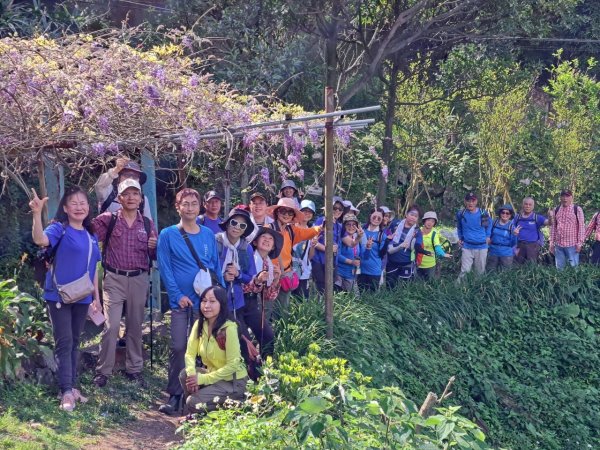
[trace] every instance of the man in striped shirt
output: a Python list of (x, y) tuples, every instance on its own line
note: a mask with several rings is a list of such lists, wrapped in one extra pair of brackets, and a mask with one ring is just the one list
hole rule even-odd
[(579, 263), (579, 255), (585, 239), (585, 220), (583, 211), (581, 207), (573, 204), (573, 198), (572, 191), (565, 189), (560, 192), (560, 205), (549, 213), (551, 219), (550, 236), (550, 252), (555, 255), (555, 260), (556, 266), (560, 271), (568, 264), (575, 268)]

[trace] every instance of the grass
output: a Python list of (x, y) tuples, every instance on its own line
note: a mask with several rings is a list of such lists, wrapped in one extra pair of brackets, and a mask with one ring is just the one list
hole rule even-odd
[(135, 419), (136, 412), (146, 410), (160, 397), (160, 392), (167, 374), (164, 369), (155, 365), (155, 373), (145, 372), (145, 378), (148, 385), (147, 389), (142, 389), (119, 374), (110, 377), (108, 385), (101, 389), (94, 386), (92, 382), (92, 374), (88, 372), (81, 376), (80, 383), (84, 395), (91, 400), (86, 404), (78, 404), (75, 410), (69, 413), (60, 410), (56, 388), (21, 382), (10, 383), (0, 386), (0, 448), (13, 449), (79, 449), (98, 442), (102, 433), (111, 428), (120, 427)]

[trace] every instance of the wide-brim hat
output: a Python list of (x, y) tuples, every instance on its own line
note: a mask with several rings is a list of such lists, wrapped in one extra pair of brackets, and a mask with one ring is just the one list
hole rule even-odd
[(436, 222), (437, 225), (438, 219), (436, 212), (432, 211), (429, 211), (425, 213), (422, 219), (423, 224), (427, 219), (434, 219)]
[(226, 220), (219, 224), (219, 227), (224, 231), (226, 231), (228, 225), (232, 218), (236, 216), (243, 216), (246, 220), (247, 226), (242, 235), (241, 238), (245, 238), (253, 232), (255, 228), (254, 224), (248, 211), (238, 208), (233, 208), (230, 212)]
[(289, 198), (280, 198), (276, 205), (271, 206), (267, 208), (267, 213), (271, 218), (275, 219), (275, 214), (277, 209), (282, 207), (295, 210), (294, 220), (293, 218), (292, 222), (294, 223), (301, 222), (304, 218), (304, 214), (300, 210), (296, 208), (296, 205), (293, 199)]
[(281, 193), (283, 189), (289, 187), (293, 188), (296, 194), (298, 193), (298, 190), (293, 180), (285, 180), (282, 184), (279, 191)]
[(382, 210), (384, 214), (389, 214), (393, 212), (386, 206), (381, 206), (378, 208)]
[(128, 161), (125, 165), (121, 171), (127, 170), (130, 171), (137, 172), (139, 175), (139, 179), (140, 185), (142, 185), (146, 182), (147, 178), (147, 175), (142, 171), (138, 163), (132, 161)]
[[(274, 259), (278, 258), (280, 254), (284, 244), (284, 240), (283, 235), (279, 232), (267, 226), (259, 227), (258, 231), (252, 242), (253, 247), (256, 247), (255, 243), (256, 243), (259, 237), (265, 234), (270, 234), (274, 239), (274, 247), (268, 255), (270, 259)], [(258, 269), (257, 267), (257, 272), (261, 272)]]
[(510, 212), (512, 218), (514, 215), (514, 211), (513, 207), (509, 204), (506, 204), (497, 209), (496, 214), (497, 212), (497, 216), (500, 216), (501, 211), (505, 210)]

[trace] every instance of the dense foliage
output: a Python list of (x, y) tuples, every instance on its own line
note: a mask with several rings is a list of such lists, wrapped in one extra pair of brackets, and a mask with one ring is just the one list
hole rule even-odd
[(325, 359), (319, 357), (319, 345), (310, 344), (307, 355), (300, 357), (295, 352), (279, 355), (275, 364), (264, 367), (264, 377), (251, 390), (249, 399), (238, 409), (212, 412), (197, 425), (191, 424), (184, 427), (187, 437), (185, 449), (224, 447), (229, 448), (315, 449), (392, 448), (432, 448), (483, 449), (488, 447), (483, 433), (475, 424), (457, 414), (459, 407), (439, 408), (428, 418), (418, 415), (418, 407), (397, 388), (371, 388), (370, 379), (351, 369), (345, 360), (337, 358)]
[(306, 350), (310, 341), (320, 341), (324, 355), (346, 357), (353, 368), (371, 377), (376, 386), (398, 385), (410, 399), (424, 398), (430, 389), (440, 393), (451, 375), (457, 376), (454, 401), (463, 407), (460, 412), (482, 427), (493, 445), (524, 449), (534, 448), (553, 449), (598, 447), (600, 409), (593, 399), (600, 393), (598, 332), (600, 321), (600, 272), (591, 266), (558, 273), (552, 268), (532, 267), (471, 279), (461, 284), (449, 279), (429, 284), (414, 283), (395, 292), (383, 292), (375, 296), (364, 295), (359, 299), (341, 295), (336, 300), (334, 341), (325, 340), (325, 325), (322, 319), (322, 306), (316, 301), (294, 304), (293, 321), (280, 326), (279, 351)]
[(20, 375), (22, 362), (41, 353), (52, 360), (52, 349), (39, 343), (48, 331), (50, 326), (46, 314), (45, 305), (39, 300), (34, 298), (27, 294), (19, 292), (15, 282), (11, 280), (0, 280), (0, 385), (3, 380), (12, 379)]

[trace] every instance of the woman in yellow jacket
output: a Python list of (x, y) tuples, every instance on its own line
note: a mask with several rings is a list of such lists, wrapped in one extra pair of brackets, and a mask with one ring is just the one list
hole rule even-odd
[[(239, 401), (244, 400), (248, 375), (240, 348), (237, 322), (229, 319), (229, 314), (226, 291), (222, 287), (214, 286), (206, 289), (201, 295), (200, 311), (201, 315), (192, 328), (188, 342), (185, 357), (185, 368), (179, 376), (187, 399), (186, 404), (191, 411), (211, 411), (222, 405), (229, 399)], [(204, 368), (196, 368), (196, 356), (201, 357)]]

